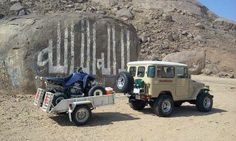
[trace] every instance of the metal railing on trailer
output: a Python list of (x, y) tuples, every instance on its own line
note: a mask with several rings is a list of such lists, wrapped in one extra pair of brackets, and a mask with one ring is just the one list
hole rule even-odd
[(48, 113), (53, 113), (57, 114), (62, 113), (68, 113), (69, 118), (71, 122), (73, 122), (77, 125), (82, 125), (88, 122), (91, 117), (92, 112), (91, 111), (95, 108), (101, 106), (109, 105), (114, 104), (115, 100), (115, 95), (113, 92), (112, 94), (95, 96), (85, 97), (74, 98), (66, 99), (61, 100), (57, 105), (53, 105), (52, 102), (54, 97), (54, 93), (48, 92), (46, 92), (46, 90), (40, 88), (39, 87), (35, 96), (34, 105), (41, 107), (42, 110)]

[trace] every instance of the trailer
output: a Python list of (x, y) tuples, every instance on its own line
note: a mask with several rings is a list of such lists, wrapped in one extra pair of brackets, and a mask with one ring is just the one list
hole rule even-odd
[(55, 114), (68, 113), (69, 119), (72, 122), (79, 126), (82, 125), (86, 124), (90, 119), (92, 114), (92, 110), (96, 108), (97, 107), (114, 104), (115, 100), (115, 96), (114, 92), (112, 93), (101, 95), (96, 96), (84, 97), (65, 99), (61, 100), (57, 105), (53, 105), (52, 102), (53, 99), (55, 94), (40, 88), (39, 87), (35, 96), (34, 105), (41, 108), (44, 112)]

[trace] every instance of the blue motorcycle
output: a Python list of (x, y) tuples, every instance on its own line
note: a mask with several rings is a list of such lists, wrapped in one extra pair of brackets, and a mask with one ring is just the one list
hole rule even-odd
[(90, 96), (101, 95), (105, 94), (105, 87), (97, 85), (97, 82), (95, 81), (95, 77), (92, 76), (85, 72), (84, 73), (81, 67), (74, 72), (68, 76), (63, 78), (57, 77), (36, 77), (36, 79), (39, 78), (43, 81), (41, 82), (43, 82), (41, 87), (45, 88), (47, 92), (48, 91), (54, 93), (54, 97), (52, 102), (54, 106), (58, 104), (61, 100), (76, 97), (83, 97)]

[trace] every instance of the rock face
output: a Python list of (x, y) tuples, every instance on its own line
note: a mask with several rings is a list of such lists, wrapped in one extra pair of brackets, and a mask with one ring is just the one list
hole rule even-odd
[(138, 59), (138, 38), (134, 27), (112, 18), (89, 14), (59, 14), (61, 15), (56, 15), (37, 17), (29, 17), (13, 19), (0, 23), (0, 53), (2, 65), (0, 67), (0, 71), (5, 72), (6, 76), (1, 76), (5, 79), (4, 82), (10, 83), (7, 85), (15, 90), (26, 91), (28, 92), (34, 90), (34, 75), (49, 76), (47, 75), (54, 76), (58, 75), (63, 76), (73, 71), (75, 67), (82, 66), (86, 72), (96, 75), (96, 76), (101, 83), (112, 84), (115, 75), (126, 68), (126, 62)]
[(232, 21), (222, 18), (218, 18), (214, 20), (214, 24), (217, 26), (218, 26), (222, 29), (226, 31), (227, 31), (231, 30), (236, 31), (236, 22)]
[(104, 5), (105, 7), (109, 7), (114, 6), (120, 3), (122, 3), (122, 0), (91, 0), (93, 1), (100, 4)]
[(117, 11), (116, 16), (125, 20), (132, 19), (133, 19), (134, 16), (133, 15), (129, 9), (128, 9), (125, 8), (121, 9)]
[(174, 62), (183, 63), (187, 64), (192, 75), (193, 74), (200, 74), (205, 67), (205, 63), (206, 55), (205, 51), (193, 50), (195, 51), (181, 51), (183, 52), (174, 53), (170, 54), (163, 58), (164, 61), (170, 61)]
[[(207, 8), (203, 5), (202, 5), (196, 0), (133, 0), (132, 3), (134, 7), (142, 9), (162, 9), (166, 12), (170, 12), (174, 10), (175, 9), (181, 9), (189, 13), (195, 14), (201, 16), (202, 16), (206, 15), (207, 11)], [(110, 7), (116, 5), (120, 5), (124, 4), (124, 1), (129, 1), (127, 0), (91, 0), (93, 1), (101, 4), (107, 7)]]
[(149, 9), (162, 9), (166, 12), (170, 12), (174, 10), (175, 9), (181, 9), (189, 13), (195, 14), (200, 16), (204, 16), (207, 12), (207, 8), (199, 3), (198, 4), (197, 0), (163, 0), (135, 0), (134, 3), (135, 6), (140, 8)]
[(18, 11), (24, 8), (21, 4), (22, 3), (18, 2), (14, 4), (10, 7), (10, 11)]

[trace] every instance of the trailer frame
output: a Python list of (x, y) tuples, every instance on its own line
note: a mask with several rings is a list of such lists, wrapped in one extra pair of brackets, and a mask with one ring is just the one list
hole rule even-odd
[(64, 99), (60, 101), (57, 105), (53, 105), (52, 102), (53, 99), (55, 94), (51, 92), (48, 92), (44, 89), (40, 88), (39, 87), (35, 96), (34, 105), (41, 108), (41, 109), (45, 112), (53, 114), (68, 113), (69, 119), (72, 122), (79, 126), (79, 125), (83, 125), (87, 123), (90, 120), (92, 113), (91, 111), (97, 107), (108, 105), (111, 105), (115, 103), (115, 95), (113, 91), (113, 94), (85, 97), (74, 98)]

